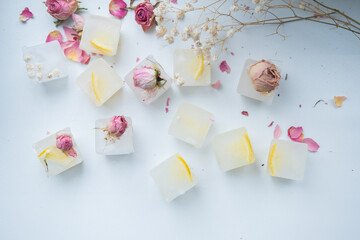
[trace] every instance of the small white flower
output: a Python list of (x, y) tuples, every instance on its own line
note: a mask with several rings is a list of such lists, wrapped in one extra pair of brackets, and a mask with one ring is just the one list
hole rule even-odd
[(259, 4), (260, 0), (252, 0), (252, 3), (255, 4)]
[(171, 33), (173, 36), (177, 36), (179, 33), (179, 32), (175, 26), (171, 31)]
[(162, 13), (161, 9), (157, 7), (158, 8), (155, 8), (153, 12), (156, 17), (163, 15), (162, 14)]
[(191, 37), (192, 37), (194, 41), (198, 41), (200, 38), (200, 34), (201, 34), (199, 30), (198, 29), (194, 29), (191, 33)]
[(230, 38), (231, 37), (233, 36), (235, 32), (234, 29), (230, 28), (232, 29), (230, 29), (227, 31), (226, 36)]
[(40, 71), (43, 69), (43, 65), (38, 63), (39, 64), (35, 64), (36, 69)]
[(172, 44), (174, 41), (174, 37), (168, 34), (167, 33), (164, 37), (164, 41), (165, 40), (170, 44)]
[(206, 32), (209, 28), (207, 24), (205, 24), (200, 28)]
[(224, 28), (223, 27), (221, 24), (217, 24), (216, 26), (216, 30), (219, 31), (220, 31)]
[(156, 16), (155, 19), (157, 23), (159, 23), (163, 22), (164, 19), (163, 16)]
[(43, 76), (41, 72), (38, 72), (36, 75), (36, 76), (39, 81), (42, 80)]
[(184, 6), (184, 10), (187, 11), (191, 11), (195, 8), (189, 3), (186, 3)]
[(177, 12), (176, 17), (177, 20), (180, 20), (184, 18), (184, 11), (180, 10), (181, 11)]
[(217, 61), (218, 59), (218, 58), (215, 54), (212, 58), (213, 61)]
[(188, 27), (187, 25), (184, 29), (184, 32), (190, 34), (192, 31), (192, 27), (188, 25)]
[(28, 71), (32, 70), (34, 68), (33, 64), (28, 63), (27, 65), (26, 63), (26, 67)]
[(267, 3), (269, 1), (267, 0), (260, 0), (260, 4), (263, 5)]
[(235, 12), (239, 11), (240, 7), (237, 3), (235, 3), (231, 5), (230, 10), (231, 12)]
[(51, 79), (53, 77), (53, 73), (48, 73), (47, 76), (48, 79)]
[(160, 2), (160, 5), (159, 3), (158, 8), (163, 9), (161, 10), (165, 10), (167, 7), (167, 6), (165, 2)]
[(53, 72), (52, 72), (54, 77), (60, 77), (60, 70), (56, 69), (54, 69)]
[(200, 48), (202, 45), (203, 44), (199, 41), (198, 41), (195, 43), (196, 47)]
[(27, 56), (24, 56), (24, 61), (26, 62), (30, 62), (31, 61), (31, 57), (29, 55), (25, 55)]
[(158, 25), (156, 26), (156, 30), (157, 34), (155, 34), (159, 37), (163, 36), (166, 32), (167, 31), (166, 27), (165, 27), (161, 25)]
[(300, 3), (299, 6), (300, 9), (304, 10), (305, 8), (305, 4), (304, 3)]
[(260, 13), (262, 11), (262, 7), (260, 6), (256, 6), (255, 8), (255, 12), (258, 13)]
[(175, 82), (178, 86), (183, 86), (184, 84), (184, 82), (182, 78), (181, 78), (179, 73), (176, 73), (174, 74)]
[(30, 70), (32, 71), (29, 71), (27, 72), (29, 77), (32, 78), (34, 78), (36, 76), (34, 71)]
[(181, 34), (181, 38), (183, 41), (187, 41), (189, 37), (189, 34), (185, 32)]

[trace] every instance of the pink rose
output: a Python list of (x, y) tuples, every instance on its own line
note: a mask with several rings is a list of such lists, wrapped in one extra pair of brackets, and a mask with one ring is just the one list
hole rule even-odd
[(150, 67), (145, 66), (134, 70), (133, 81), (134, 79), (134, 85), (135, 87), (139, 87), (145, 89), (154, 89), (152, 88), (156, 87), (157, 81), (157, 75), (158, 75), (156, 70)]
[(136, 6), (135, 9), (135, 19), (138, 24), (142, 26), (144, 32), (146, 32), (155, 22), (155, 18), (153, 14), (154, 7), (153, 6), (149, 1), (144, 1)]
[(254, 85), (256, 91), (263, 93), (269, 93), (275, 89), (279, 84), (277, 83), (279, 82), (281, 77), (275, 65), (267, 61), (263, 60), (261, 60), (250, 67), (249, 74), (251, 80)]
[(55, 18), (59, 20), (65, 20), (69, 18), (78, 8), (78, 3), (80, 3), (76, 0), (46, 0), (45, 4), (48, 9), (47, 10), (48, 13)]
[(109, 121), (107, 124), (107, 130), (108, 130), (110, 134), (117, 136), (115, 137), (120, 137), (125, 131), (127, 127), (127, 123), (128, 124), (124, 116), (113, 116)]

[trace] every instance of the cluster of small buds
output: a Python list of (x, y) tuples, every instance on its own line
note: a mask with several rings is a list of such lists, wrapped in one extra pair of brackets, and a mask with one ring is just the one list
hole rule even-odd
[(235, 2), (235, 3), (231, 5), (230, 10), (232, 12), (236, 12), (240, 10), (240, 6)]
[(179, 32), (175, 26), (171, 31), (171, 33), (173, 36), (177, 36), (179, 33)]
[(172, 44), (174, 41), (174, 37), (168, 34), (167, 33), (164, 37), (164, 41), (165, 40), (170, 44)]
[(304, 10), (305, 8), (305, 4), (304, 3), (300, 3), (299, 6), (300, 9)]
[(190, 3), (186, 3), (184, 6), (184, 10), (186, 11), (190, 11), (194, 10), (194, 8)]
[(262, 7), (260, 6), (256, 6), (255, 8), (255, 12), (258, 13), (260, 13), (262, 11)]
[(226, 35), (229, 39), (230, 38), (234, 35), (235, 31), (233, 28), (229, 28), (231, 29), (227, 30)]
[(184, 84), (184, 82), (179, 73), (176, 73), (174, 74), (175, 82), (178, 86), (183, 86)]
[(39, 63), (33, 64), (30, 63), (31, 59), (31, 56), (27, 55), (25, 57), (24, 55), (24, 60), (27, 64), (26, 63), (27, 74), (29, 78), (34, 78), (36, 77), (39, 81), (42, 80), (43, 76), (42, 72), (41, 72), (43, 68), (43, 65)]

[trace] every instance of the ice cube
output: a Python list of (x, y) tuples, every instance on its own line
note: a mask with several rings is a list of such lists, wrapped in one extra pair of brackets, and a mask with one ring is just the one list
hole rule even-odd
[(150, 174), (159, 188), (166, 201), (170, 202), (171, 201), (180, 195), (184, 194), (187, 191), (195, 186), (198, 182), (194, 175), (190, 170), (187, 164), (184, 160), (179, 154), (175, 154), (155, 167), (150, 171)]
[(193, 145), (198, 148), (202, 146), (207, 135), (209, 129), (211, 125), (214, 120), (214, 115), (201, 108), (186, 102), (182, 102), (178, 108), (171, 124), (168, 131), (169, 134), (183, 141)]
[[(158, 98), (169, 89), (172, 83), (172, 80), (167, 74), (162, 67), (152, 56), (149, 56), (142, 61), (130, 72), (125, 76), (125, 81), (129, 87), (133, 90), (137, 98), (146, 104), (149, 104), (154, 101)], [(138, 72), (139, 77), (136, 79), (137, 83), (142, 83), (135, 86), (134, 71)], [(148, 79), (154, 75), (154, 79), (150, 81), (146, 79)], [(141, 74), (139, 73), (145, 73), (148, 75)]]
[[(68, 61), (65, 56), (63, 51), (58, 41), (54, 41), (30, 47), (23, 47), (23, 58), (26, 64), (27, 74), (29, 77), (40, 83), (42, 82), (46, 82), (67, 77), (68, 75)], [(59, 74), (54, 75), (55, 72)]]
[(236, 168), (251, 164), (255, 162), (255, 157), (246, 128), (245, 127), (233, 130), (217, 135), (212, 138), (212, 144), (220, 169), (225, 172)]
[(197, 50), (193, 49), (180, 49), (174, 51), (174, 74), (177, 82), (182, 82), (182, 84), (177, 84), (184, 86), (206, 86), (211, 84), (211, 65), (206, 63), (202, 54), (200, 55), (197, 54)]
[(103, 104), (123, 86), (123, 81), (120, 76), (116, 73), (114, 69), (109, 66), (101, 57), (92, 62), (89, 66), (77, 79), (77, 83), (81, 89), (91, 100), (97, 107)]
[(127, 127), (124, 133), (118, 138), (115, 136), (108, 135), (108, 131), (106, 131), (106, 127), (108, 122), (109, 122), (110, 118), (96, 120), (95, 125), (96, 132), (95, 136), (95, 140), (96, 152), (103, 155), (111, 155), (128, 154), (134, 152), (133, 139), (133, 134), (132, 121), (130, 117), (125, 117), (127, 123)]
[(307, 154), (307, 144), (303, 143), (274, 139), (271, 143), (268, 157), (267, 166), (266, 170), (268, 175), (273, 176), (290, 179), (297, 180), (302, 180), (304, 176)]
[(255, 90), (254, 86), (249, 75), (249, 70), (252, 65), (258, 62), (258, 61), (251, 59), (247, 59), (244, 65), (240, 79), (238, 84), (237, 91), (240, 94), (247, 97), (270, 104), (272, 103), (275, 93), (276, 89), (267, 94), (263, 94)]
[[(46, 172), (48, 176), (54, 176), (75, 166), (82, 162), (82, 159), (72, 134), (70, 128), (66, 128), (61, 130), (54, 134), (50, 135), (34, 144), (33, 147), (36, 152), (38, 158), (44, 167)], [(64, 151), (57, 147), (57, 137), (62, 135), (71, 137), (72, 143), (72, 148), (67, 151)]]
[(117, 19), (113, 18), (102, 17), (102, 16), (91, 15), (86, 17), (85, 25), (84, 26), (80, 43), (80, 49), (90, 52), (95, 53), (112, 56), (116, 55), (119, 43), (120, 35), (121, 21)]

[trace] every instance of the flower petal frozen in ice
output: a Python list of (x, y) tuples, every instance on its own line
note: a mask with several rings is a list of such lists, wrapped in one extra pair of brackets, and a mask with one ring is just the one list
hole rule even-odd
[(269, 93), (275, 89), (279, 84), (280, 79), (281, 77), (275, 65), (267, 61), (263, 60), (260, 61), (252, 65), (249, 70), (249, 75), (254, 86), (256, 91), (263, 93)]
[(124, 116), (113, 116), (109, 121), (107, 124), (106, 129), (109, 133), (110, 134), (115, 136), (116, 137), (120, 137), (124, 133), (126, 129), (128, 124)]
[(282, 132), (281, 129), (278, 124), (275, 126), (274, 133), (274, 138), (277, 139), (280, 137)]
[(26, 22), (28, 19), (33, 18), (33, 14), (29, 9), (27, 6), (21, 13), (19, 17), (19, 18), (22, 22)]
[(303, 143), (306, 143), (308, 146), (308, 150), (312, 152), (316, 152), (319, 148), (320, 147), (313, 139), (309, 138), (305, 138), (304, 140), (303, 138)]
[(128, 11), (127, 8), (126, 10), (127, 4), (122, 0), (112, 0), (109, 5), (109, 11), (112, 15), (117, 17), (121, 19), (125, 17)]
[(77, 155), (76, 151), (73, 148), (73, 144), (71, 135), (63, 134), (56, 137), (56, 144), (57, 148), (61, 150), (67, 154), (68, 155), (73, 156), (71, 157), (76, 157)]
[(60, 44), (61, 42), (62, 44), (63, 38), (62, 33), (57, 30), (50, 32), (47, 37), (46, 42), (49, 42), (57, 40)]
[(335, 104), (337, 107), (341, 107), (343, 103), (343, 101), (347, 99), (345, 96), (334, 96), (334, 100)]
[(158, 73), (154, 68), (146, 66), (143, 67), (134, 69), (134, 73), (133, 78), (135, 87), (139, 87), (143, 89), (152, 89), (156, 87), (157, 83)]
[(231, 71), (231, 69), (225, 60), (221, 62), (219, 66), (221, 71), (224, 72), (230, 73)]

